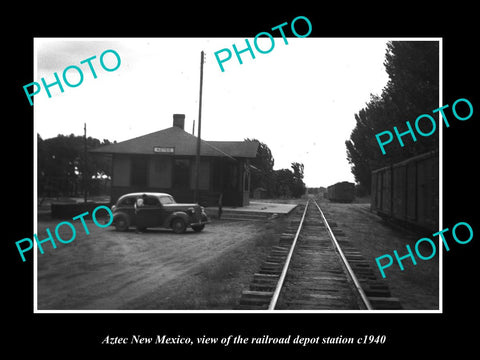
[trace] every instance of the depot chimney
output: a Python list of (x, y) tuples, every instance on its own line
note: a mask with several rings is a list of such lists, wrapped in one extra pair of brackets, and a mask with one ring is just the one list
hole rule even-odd
[(173, 114), (173, 126), (175, 126), (180, 128), (183, 130), (184, 130), (185, 120), (185, 115), (183, 114)]

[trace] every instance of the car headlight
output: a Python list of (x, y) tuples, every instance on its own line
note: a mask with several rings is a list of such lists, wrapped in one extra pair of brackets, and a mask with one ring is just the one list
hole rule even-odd
[(188, 208), (187, 213), (192, 214), (196, 213), (195, 212), (194, 208), (190, 207), (192, 208)]

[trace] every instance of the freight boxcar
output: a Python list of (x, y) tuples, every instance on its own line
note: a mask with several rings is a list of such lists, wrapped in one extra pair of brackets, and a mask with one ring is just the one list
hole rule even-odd
[(355, 184), (345, 181), (344, 182), (340, 182), (330, 186), (327, 189), (328, 195), (328, 199), (333, 202), (351, 202), (354, 200)]
[(383, 217), (407, 225), (434, 231), (438, 231), (439, 221), (439, 165), (438, 150), (413, 157), (401, 162), (372, 171), (371, 206), (371, 210)]

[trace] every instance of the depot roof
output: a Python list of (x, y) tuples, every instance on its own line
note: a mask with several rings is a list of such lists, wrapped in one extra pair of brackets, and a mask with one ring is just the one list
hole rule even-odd
[[(106, 145), (89, 151), (95, 153), (118, 154), (156, 154), (160, 153), (164, 154), (192, 156), (196, 155), (197, 145), (197, 137), (176, 126), (172, 127), (128, 140), (113, 144)], [(255, 158), (259, 144), (258, 141), (208, 141), (202, 140), (200, 156)]]

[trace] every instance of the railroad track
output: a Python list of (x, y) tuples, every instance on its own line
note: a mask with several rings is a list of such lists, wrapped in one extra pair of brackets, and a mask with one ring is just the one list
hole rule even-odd
[(388, 287), (376, 278), (375, 274), (362, 256), (345, 237), (342, 231), (333, 223), (329, 223), (315, 200), (308, 200), (306, 204), (298, 207), (291, 220), (288, 228), (280, 237), (278, 245), (273, 247), (270, 254), (253, 278), (248, 290), (244, 290), (237, 309), (250, 310), (369, 310), (380, 309), (402, 309), (398, 299), (391, 297)]

